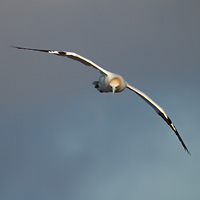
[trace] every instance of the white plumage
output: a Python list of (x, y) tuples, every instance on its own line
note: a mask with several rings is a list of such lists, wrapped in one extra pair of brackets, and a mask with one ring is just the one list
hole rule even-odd
[(171, 128), (175, 133), (184, 148), (187, 152), (189, 155), (190, 153), (188, 149), (184, 143), (182, 139), (174, 125), (163, 109), (144, 93), (137, 89), (132, 86), (125, 81), (122, 76), (119, 75), (108, 71), (102, 68), (93, 62), (77, 54), (76, 53), (63, 51), (49, 50), (36, 49), (19, 47), (13, 46), (15, 48), (35, 51), (44, 52), (57, 55), (60, 56), (67, 56), (67, 57), (78, 61), (88, 66), (92, 66), (94, 68), (100, 71), (101, 75), (98, 81), (94, 81), (93, 83), (98, 91), (103, 93), (108, 92), (116, 93), (121, 92), (126, 88), (127, 88), (133, 91), (137, 94), (144, 100), (155, 110), (157, 114), (161, 116)]

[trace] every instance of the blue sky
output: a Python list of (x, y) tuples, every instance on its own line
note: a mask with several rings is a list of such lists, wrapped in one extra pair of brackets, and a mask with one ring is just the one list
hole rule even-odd
[[(0, 76), (0, 114), (0, 199), (9, 200), (13, 199), (20, 200), (34, 199), (43, 200), (76, 200), (85, 199), (89, 200), (148, 199), (176, 200), (199, 199), (200, 178), (199, 137), (199, 125), (200, 98), (199, 87), (200, 59), (199, 54), (200, 36), (200, 2), (195, 0), (188, 1), (128, 0), (123, 1), (89, 0), (38, 0), (34, 1), (14, 0), (5, 0), (0, 2), (0, 53), (1, 57)], [(162, 119), (157, 115), (153, 109), (134, 93), (128, 90), (116, 95), (99, 93), (93, 87), (92, 82), (98, 80), (99, 72), (91, 68), (69, 59), (51, 55), (34, 52), (22, 51), (10, 48), (10, 44), (24, 47), (63, 50), (75, 52), (93, 61), (105, 69), (122, 75), (130, 84), (146, 93), (165, 110), (172, 120), (190, 151), (192, 156), (187, 155), (174, 133)]]

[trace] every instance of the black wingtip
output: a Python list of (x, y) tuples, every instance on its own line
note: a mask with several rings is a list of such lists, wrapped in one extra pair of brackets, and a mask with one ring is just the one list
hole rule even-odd
[(10, 47), (20, 49), (27, 49), (22, 47), (12, 45), (10, 45)]
[(191, 154), (183, 141), (181, 137), (176, 128), (169, 117), (168, 118), (166, 121), (167, 123), (175, 133), (182, 145), (186, 152), (191, 156)]
[(188, 150), (186, 146), (184, 148), (187, 153), (191, 156), (191, 154), (189, 150)]
[(184, 146), (184, 150), (188, 153), (187, 154), (191, 156), (191, 155), (190, 151), (186, 148), (188, 147), (185, 148)]
[(187, 150), (186, 150), (189, 155), (191, 156), (191, 153)]
[(11, 45), (9, 46), (13, 48), (19, 48), (17, 46)]
[(158, 113), (166, 122), (171, 128), (175, 133), (182, 145), (185, 151), (191, 156), (191, 154), (183, 141), (181, 137), (176, 128), (169, 117), (165, 115), (161, 112), (159, 113)]

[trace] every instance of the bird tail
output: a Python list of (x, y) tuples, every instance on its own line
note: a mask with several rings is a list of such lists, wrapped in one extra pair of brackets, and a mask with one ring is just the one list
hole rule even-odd
[(96, 88), (99, 92), (103, 92), (100, 90), (99, 83), (98, 81), (94, 81), (93, 84), (95, 89)]

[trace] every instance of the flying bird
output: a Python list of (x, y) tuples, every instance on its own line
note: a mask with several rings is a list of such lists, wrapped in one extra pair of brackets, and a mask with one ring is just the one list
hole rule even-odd
[(191, 155), (188, 149), (182, 139), (176, 128), (169, 117), (167, 115), (164, 110), (149, 97), (144, 93), (132, 86), (127, 82), (125, 81), (123, 77), (119, 75), (106, 70), (96, 64), (90, 60), (83, 57), (75, 53), (71, 52), (53, 50), (49, 50), (37, 49), (20, 47), (16, 46), (11, 46), (18, 49), (29, 50), (48, 53), (53, 54), (60, 56), (65, 56), (69, 58), (80, 62), (88, 66), (91, 66), (96, 69), (100, 71), (101, 74), (98, 81), (94, 81), (93, 84), (96, 89), (100, 92), (102, 93), (106, 93), (110, 92), (114, 94), (114, 93), (118, 93), (123, 91), (126, 87), (127, 88), (134, 92), (138, 95), (145, 101), (155, 110), (157, 114), (161, 116), (164, 120), (171, 128), (175, 133), (182, 145), (186, 152), (190, 155)]

